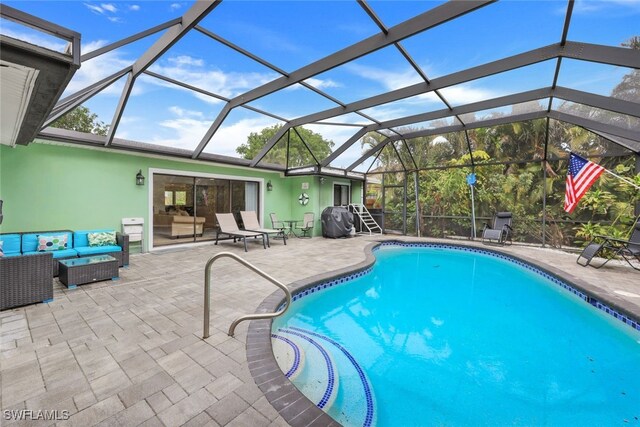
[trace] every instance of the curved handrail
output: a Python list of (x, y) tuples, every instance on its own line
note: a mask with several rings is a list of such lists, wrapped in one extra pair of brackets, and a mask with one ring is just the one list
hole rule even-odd
[(205, 267), (204, 313), (203, 339), (209, 338), (210, 316), (210, 293), (211, 267), (214, 262), (218, 259), (226, 257), (231, 258), (248, 268), (275, 285), (285, 292), (286, 300), (286, 304), (281, 310), (271, 313), (257, 314), (251, 314), (242, 316), (233, 321), (229, 328), (228, 335), (233, 337), (236, 326), (241, 322), (246, 320), (263, 319), (268, 319), (277, 317), (285, 313), (291, 303), (291, 294), (287, 287), (282, 283), (240, 257), (230, 252), (221, 252), (210, 258)]

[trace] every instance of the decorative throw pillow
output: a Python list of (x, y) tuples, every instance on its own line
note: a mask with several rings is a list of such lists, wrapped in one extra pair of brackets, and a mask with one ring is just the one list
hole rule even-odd
[(67, 249), (67, 241), (68, 235), (65, 234), (61, 235), (38, 235), (38, 245), (37, 250), (40, 252), (45, 252), (61, 250)]
[(90, 247), (101, 246), (109, 246), (117, 244), (116, 239), (116, 234), (114, 230), (110, 232), (104, 232), (88, 233), (88, 241)]

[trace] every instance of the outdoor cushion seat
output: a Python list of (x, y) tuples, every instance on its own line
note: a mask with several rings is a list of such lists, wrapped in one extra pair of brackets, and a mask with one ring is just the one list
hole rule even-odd
[[(116, 231), (113, 229), (95, 229), (93, 230), (81, 230), (73, 232), (74, 249), (78, 252), (79, 256), (86, 256), (104, 254), (109, 254), (118, 260), (118, 265), (121, 267), (125, 266), (129, 264), (129, 236)], [(100, 246), (89, 246), (88, 233), (113, 232), (116, 234), (116, 245)]]
[(113, 232), (116, 230), (110, 229), (97, 229), (93, 230), (88, 230), (76, 231), (73, 233), (74, 241), (74, 248), (85, 247), (89, 247), (88, 235), (89, 233), (108, 232)]
[(18, 256), (21, 254), (21, 239), (20, 234), (0, 234), (0, 239), (3, 243), (2, 249), (5, 257)]
[[(63, 250), (67, 254), (55, 254), (56, 251), (51, 251), (54, 259), (59, 259), (75, 257), (77, 256), (76, 251), (72, 254), (65, 251), (73, 250), (73, 232), (69, 230), (56, 230), (52, 231), (31, 232), (22, 234), (22, 252), (25, 254), (29, 254), (38, 253), (38, 236), (50, 236), (67, 235), (67, 249)], [(52, 263), (52, 271), (53, 277), (58, 276), (58, 262), (54, 261)]]
[(67, 235), (67, 249), (73, 248), (73, 243), (72, 232), (68, 230), (63, 230), (59, 231), (54, 231), (38, 232), (28, 233), (22, 234), (22, 253), (34, 252), (38, 252), (38, 236), (50, 236)]
[[(78, 256), (78, 252), (74, 249), (69, 249), (53, 251), (52, 250), (53, 259), (60, 259), (77, 257)], [(32, 251), (28, 252), (24, 252), (24, 255), (31, 255), (39, 253), (43, 253), (41, 252), (35, 251)]]
[(75, 248), (79, 256), (87, 256), (101, 254), (106, 254), (116, 252), (122, 252), (122, 247), (115, 245), (109, 245), (107, 246), (97, 246), (91, 247), (89, 246), (85, 247), (81, 247)]

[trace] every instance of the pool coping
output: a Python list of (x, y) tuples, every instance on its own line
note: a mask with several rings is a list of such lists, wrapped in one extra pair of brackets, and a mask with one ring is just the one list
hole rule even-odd
[[(471, 242), (443, 242), (430, 239), (410, 240), (394, 237), (372, 242), (364, 248), (365, 260), (354, 265), (292, 282), (288, 286), (293, 296), (322, 283), (366, 270), (375, 263), (375, 250), (384, 245), (398, 244), (404, 246), (452, 247), (466, 249), (476, 252), (487, 252), (520, 264), (529, 269), (536, 270), (575, 294), (586, 302), (620, 320), (624, 317), (624, 324), (629, 320), (636, 323), (627, 325), (640, 331), (640, 310), (634, 305), (621, 298), (617, 298), (573, 275), (529, 257), (510, 253), (507, 247), (488, 245), (481, 246)], [(340, 424), (312, 402), (289, 380), (279, 368), (272, 350), (271, 335), (272, 319), (252, 320), (247, 331), (246, 348), (247, 362), (251, 374), (256, 384), (269, 402), (288, 424), (295, 427), (310, 426), (339, 426)], [(285, 302), (284, 292), (277, 290), (264, 299), (257, 309), (256, 313), (273, 312)], [(558, 282), (565, 282), (566, 286)]]

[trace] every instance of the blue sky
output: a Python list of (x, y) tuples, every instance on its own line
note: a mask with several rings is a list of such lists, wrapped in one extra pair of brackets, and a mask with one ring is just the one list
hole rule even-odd
[[(225, 0), (201, 22), (202, 26), (289, 72), (379, 32), (378, 28), (355, 1), (245, 1)], [(559, 41), (566, 8), (565, 1), (502, 1), (405, 40), (402, 44), (429, 77), (434, 78)], [(196, 146), (222, 107), (222, 102), (204, 95), (196, 94), (144, 75), (137, 81), (115, 137), (191, 149)], [(151, 1), (43, 1), (4, 1), (10, 6), (82, 33), (83, 53), (182, 15), (193, 2)], [(153, 71), (227, 97), (233, 97), (280, 76), (276, 73), (193, 30), (150, 67)], [(343, 102), (351, 102), (419, 82), (420, 78), (394, 47), (388, 47), (319, 75), (307, 82)], [(633, 35), (640, 35), (640, 0), (583, 1), (576, 2), (568, 40), (618, 46)], [(442, 93), (453, 106), (551, 85), (556, 61), (548, 61), (530, 67), (444, 89)], [(581, 90), (607, 95), (629, 69), (566, 59), (558, 84)], [(72, 93), (130, 64), (158, 38), (158, 34), (84, 63), (72, 81), (66, 94)], [(230, 114), (205, 151), (233, 156), (237, 146), (245, 141), (248, 134), (280, 121), (245, 109), (236, 109)], [(250, 105), (290, 119), (337, 105), (298, 84), (288, 89), (254, 101)], [(366, 113), (379, 121), (445, 108), (444, 104), (433, 95), (424, 95), (368, 109)], [(390, 27), (443, 3), (431, 1), (369, 1), (370, 5), (386, 26)], [(119, 82), (85, 104), (109, 124), (123, 84)], [(55, 39), (42, 37), (3, 20), (1, 32), (61, 50), (64, 45)], [(321, 125), (306, 126), (339, 144), (358, 130), (352, 127)], [(354, 147), (338, 159), (334, 166), (345, 166), (359, 156), (360, 148)], [(330, 121), (353, 121), (354, 115), (347, 115)], [(358, 123), (369, 124), (369, 120), (355, 115)]]

